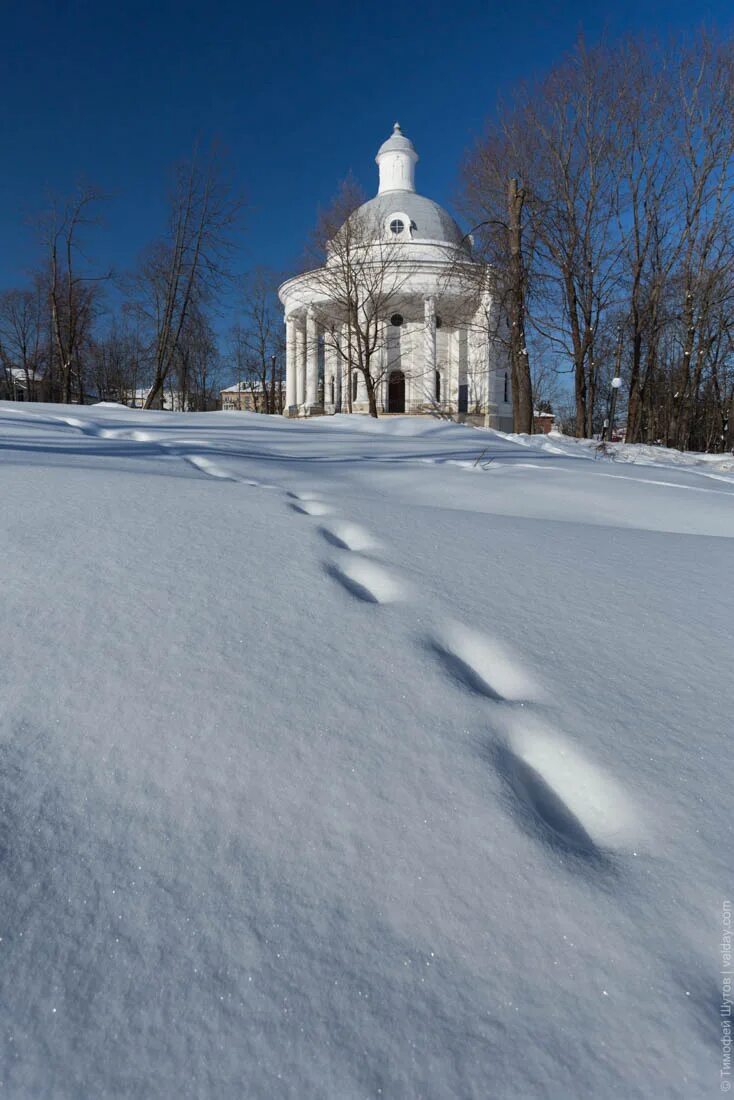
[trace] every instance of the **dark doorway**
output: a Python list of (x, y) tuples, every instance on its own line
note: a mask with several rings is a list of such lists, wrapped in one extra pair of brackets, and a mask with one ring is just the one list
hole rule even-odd
[(458, 413), (468, 413), (468, 384), (459, 385), (458, 408)]
[(392, 371), (389, 377), (388, 390), (388, 413), (405, 413), (405, 377), (402, 371)]

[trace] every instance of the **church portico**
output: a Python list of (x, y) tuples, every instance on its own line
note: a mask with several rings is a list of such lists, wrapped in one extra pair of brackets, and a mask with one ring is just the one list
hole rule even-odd
[(491, 271), (472, 257), (469, 241), (446, 211), (414, 190), (415, 149), (396, 124), (393, 134), (377, 153), (381, 185), (377, 196), (352, 213), (327, 249), (325, 266), (288, 280), (280, 289), (286, 323), (286, 416), (303, 417), (340, 412), (369, 413), (369, 379), (377, 413), (436, 413), (456, 417), (486, 414), (495, 427), (511, 426), (511, 397), (506, 378), (506, 360), (496, 336)]

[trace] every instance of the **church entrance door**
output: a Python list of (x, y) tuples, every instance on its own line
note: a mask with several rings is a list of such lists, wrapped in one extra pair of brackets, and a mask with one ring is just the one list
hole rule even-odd
[(388, 413), (405, 413), (405, 377), (402, 371), (392, 371), (389, 377), (388, 384)]

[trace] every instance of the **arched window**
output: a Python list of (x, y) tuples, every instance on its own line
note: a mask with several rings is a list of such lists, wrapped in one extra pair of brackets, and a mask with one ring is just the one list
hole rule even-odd
[(333, 404), (335, 403), (335, 381), (333, 376), (330, 381), (330, 403)]
[(504, 402), (507, 403), (508, 401), (509, 381), (508, 374), (509, 373), (505, 372), (504, 377)]
[(357, 397), (358, 379), (356, 371), (354, 371), (352, 375), (352, 400), (355, 401)]
[(435, 399), (437, 404), (440, 404), (441, 400), (441, 375), (439, 370), (435, 370)]

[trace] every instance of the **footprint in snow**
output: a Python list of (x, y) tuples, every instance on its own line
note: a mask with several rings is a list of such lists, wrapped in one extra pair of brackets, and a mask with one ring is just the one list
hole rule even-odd
[(185, 458), (193, 466), (209, 476), (225, 480), (238, 481), (239, 479), (222, 468), (205, 456), (195, 455), (190, 455)]
[(123, 441), (127, 440), (135, 442), (157, 442), (156, 434), (150, 432), (134, 429), (101, 429), (99, 432), (100, 437), (112, 440), (119, 440)]
[(262, 483), (254, 479), (241, 477), (231, 473), (215, 463), (205, 456), (197, 455), (184, 455), (183, 457), (191, 464), (209, 476), (225, 480), (230, 480), (246, 486), (256, 487), (270, 489), (276, 488), (276, 486)]
[(428, 645), (449, 673), (464, 686), (497, 702), (522, 702), (540, 698), (539, 688), (516, 659), (499, 643), (460, 623), (448, 623), (428, 639)]
[(396, 578), (376, 562), (353, 554), (349, 557), (327, 566), (327, 572), (336, 580), (352, 595), (361, 600), (371, 603), (382, 604), (394, 602), (404, 596), (403, 588)]
[(332, 509), (328, 504), (321, 500), (315, 499), (310, 499), (306, 500), (300, 499), (291, 504), (291, 508), (297, 513), (311, 516), (324, 516), (331, 513)]
[(60, 417), (61, 422), (66, 424), (72, 428), (76, 428), (88, 434), (98, 434), (97, 428), (95, 424), (75, 417)]
[(357, 524), (347, 521), (336, 521), (320, 528), (321, 535), (332, 545), (338, 548), (353, 551), (366, 551), (377, 548), (378, 543), (369, 532)]
[(609, 852), (631, 850), (636, 846), (636, 815), (626, 794), (613, 778), (588, 761), (573, 747), (539, 721), (526, 715), (510, 723), (506, 743), (492, 749), (494, 765), (522, 808), (529, 812), (525, 821), (537, 835), (539, 826), (541, 837), (587, 857), (600, 858)]
[(304, 490), (302, 491), (290, 491), (286, 494), (291, 498), (298, 501), (309, 501), (322, 500), (323, 494), (315, 490)]

